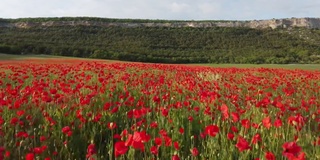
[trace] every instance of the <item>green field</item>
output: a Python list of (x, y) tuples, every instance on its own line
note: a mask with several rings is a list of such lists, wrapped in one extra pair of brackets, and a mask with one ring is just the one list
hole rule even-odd
[(47, 55), (12, 55), (8, 54), (0, 53), (0, 60), (16, 60), (31, 59), (31, 58), (34, 59), (36, 58), (37, 59), (54, 58), (70, 58), (68, 57), (55, 56)]
[[(320, 64), (187, 64), (190, 65), (207, 66), (211, 67), (230, 68), (234, 67), (235, 68), (254, 68), (252, 67), (259, 68), (263, 67), (266, 68), (275, 68), (294, 69), (313, 70), (320, 70)], [(0, 53), (0, 61), (3, 60), (14, 60), (33, 59), (37, 59), (56, 58), (63, 58), (68, 59), (73, 58), (75, 57), (56, 56), (48, 55), (13, 55)], [(84, 58), (74, 58), (77, 59), (86, 59)]]
[(320, 64), (193, 64), (195, 65), (208, 66), (213, 67), (230, 68), (234, 67), (239, 68), (253, 68), (251, 67), (260, 68), (262, 67), (267, 68), (278, 68), (291, 69), (295, 69), (312, 70), (320, 70)]

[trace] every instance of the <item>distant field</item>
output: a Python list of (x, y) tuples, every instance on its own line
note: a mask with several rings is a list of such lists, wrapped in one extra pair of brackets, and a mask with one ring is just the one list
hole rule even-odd
[[(260, 65), (256, 64), (187, 64), (190, 65), (205, 66), (223, 68), (233, 68), (231, 67), (240, 68), (262, 68), (260, 67), (269, 68), (275, 68), (294, 69), (313, 70), (320, 70), (320, 64), (258, 64)], [(51, 58), (58, 59), (65, 59), (94, 60), (100, 60), (98, 59), (90, 59), (82, 58), (68, 57), (62, 56), (42, 55), (13, 55), (0, 53), (0, 61), (3, 60), (15, 60), (34, 59), (53, 59)], [(106, 60), (109, 61), (114, 61), (112, 60)], [(116, 61), (114, 62), (118, 62), (120, 61)]]
[(228, 68), (232, 67), (241, 68), (253, 68), (251, 67), (260, 68), (262, 67), (267, 68), (278, 68), (291, 69), (295, 69), (312, 70), (320, 70), (320, 64), (258, 64), (260, 65), (256, 64), (191, 64), (193, 65), (208, 66), (213, 67)]
[[(58, 60), (63, 60), (61, 59), (68, 60), (86, 60), (102, 61), (113, 62), (112, 60), (94, 59), (85, 58), (73, 57), (60, 56), (46, 55), (15, 55), (0, 53), (0, 61), (15, 60), (29, 60), (33, 59), (38, 60), (44, 60), (48, 59), (53, 60), (53, 59)], [(120, 62), (118, 61), (114, 61), (114, 62)]]
[(0, 60), (15, 60), (30, 59), (38, 59), (53, 58), (70, 58), (68, 57), (55, 56), (47, 55), (15, 55), (0, 53)]

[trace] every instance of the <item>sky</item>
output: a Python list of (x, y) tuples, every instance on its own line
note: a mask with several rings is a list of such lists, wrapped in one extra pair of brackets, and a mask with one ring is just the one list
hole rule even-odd
[(80, 16), (89, 17), (116, 18), (145, 19), (157, 19), (180, 20), (256, 20), (278, 18), (289, 18), (294, 17), (298, 18), (311, 17), (315, 17), (320, 18), (320, 0), (1, 0), (0, 9), (0, 18), (14, 18), (37, 17), (76, 17)]

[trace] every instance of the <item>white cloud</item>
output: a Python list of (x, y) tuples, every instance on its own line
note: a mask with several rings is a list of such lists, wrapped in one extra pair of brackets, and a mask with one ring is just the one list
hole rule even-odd
[(173, 2), (170, 6), (169, 9), (170, 7), (171, 12), (179, 12), (177, 13), (182, 12), (186, 12), (188, 10), (189, 6), (188, 4), (182, 3)]
[(32, 17), (51, 17), (74, 16), (90, 16), (99, 17), (122, 18), (162, 19), (196, 19), (241, 19), (263, 19), (295, 17), (320, 17), (320, 0), (314, 0), (253, 0), (183, 0), (44, 0), (1, 0), (0, 11), (0, 17), (5, 18)]

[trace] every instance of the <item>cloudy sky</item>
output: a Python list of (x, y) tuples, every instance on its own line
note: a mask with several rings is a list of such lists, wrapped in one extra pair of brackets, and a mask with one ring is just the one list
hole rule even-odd
[(263, 19), (301, 17), (320, 17), (320, 0), (1, 0), (0, 11), (0, 18), (11, 18), (34, 17), (47, 17), (82, 16), (95, 17), (118, 18), (160, 19), (183, 20), (244, 20)]

